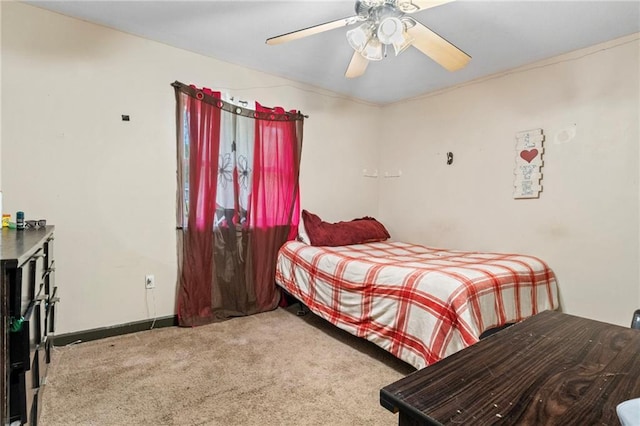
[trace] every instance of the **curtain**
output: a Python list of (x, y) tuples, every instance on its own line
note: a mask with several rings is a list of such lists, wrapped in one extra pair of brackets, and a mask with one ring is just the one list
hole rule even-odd
[(276, 256), (281, 244), (296, 237), (300, 215), (299, 194), (299, 172), (304, 117), (299, 112), (265, 107), (256, 102), (237, 101), (228, 95), (175, 82), (177, 129), (178, 177), (177, 210), (178, 270), (177, 308), (179, 325), (194, 326), (275, 309), (280, 299), (280, 293), (274, 281)]

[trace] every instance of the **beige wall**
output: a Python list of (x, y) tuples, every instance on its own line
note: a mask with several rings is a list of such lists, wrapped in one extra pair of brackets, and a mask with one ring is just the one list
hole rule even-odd
[[(639, 252), (639, 109), (640, 44), (636, 35), (535, 64), (525, 68), (420, 99), (384, 108), (385, 122), (394, 124), (384, 129), (380, 147), (382, 171), (402, 169), (401, 178), (380, 180), (379, 215), (395, 238), (437, 246), (473, 250), (520, 252), (536, 255), (547, 261), (557, 274), (563, 311), (569, 313), (628, 326), (634, 309), (640, 307)], [(538, 200), (513, 200), (512, 190), (516, 132), (540, 127), (546, 135), (543, 174), (543, 192)], [(575, 124), (577, 132), (572, 140), (561, 143), (560, 132)], [(454, 153), (454, 164), (447, 167), (445, 157), (447, 150)]]
[[(5, 211), (25, 210), (28, 218), (46, 218), (57, 226), (56, 252), (57, 276), (62, 298), (59, 331), (63, 333), (125, 323), (153, 317), (174, 313), (176, 270), (175, 239), (175, 101), (170, 83), (174, 80), (222, 89), (267, 104), (301, 109), (306, 115), (301, 183), (303, 206), (331, 221), (377, 213), (395, 238), (458, 249), (525, 252), (544, 258), (558, 275), (564, 311), (628, 326), (632, 310), (640, 306), (639, 151), (638, 35), (599, 46), (414, 101), (379, 108), (347, 100), (327, 92), (21, 4), (0, 1), (2, 22), (2, 91), (1, 172)], [(511, 193), (515, 132), (541, 127), (547, 136), (542, 196), (539, 200), (513, 200)], [(363, 178), (362, 168), (391, 172), (403, 170), (400, 178)], [(573, 123), (578, 127), (575, 139), (558, 144), (554, 136)], [(152, 293), (144, 291), (143, 277), (155, 273), (157, 288)], [(454, 165), (445, 165), (445, 152), (454, 151)], [(120, 114), (130, 114), (131, 122), (121, 122)]]
[[(303, 206), (332, 219), (369, 214), (377, 208), (377, 182), (361, 178), (361, 169), (375, 167), (378, 160), (375, 141), (378, 108), (342, 99), (336, 95), (133, 36), (18, 3), (2, 2), (2, 176), (5, 211), (25, 210), (27, 218), (45, 218), (56, 227), (57, 280), (62, 300), (58, 325), (61, 333), (90, 329), (146, 319), (154, 315), (161, 316), (174, 315), (176, 271), (175, 213), (176, 178), (175, 129), (175, 97), (170, 83), (176, 80), (224, 90), (261, 103), (299, 109), (310, 116), (305, 125), (301, 181)], [(155, 274), (157, 288), (151, 293), (144, 289), (144, 274)], [(131, 122), (121, 122), (121, 114), (131, 115)]]

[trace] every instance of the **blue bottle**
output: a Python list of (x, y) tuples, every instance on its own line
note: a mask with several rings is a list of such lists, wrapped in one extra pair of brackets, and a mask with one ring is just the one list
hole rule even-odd
[(20, 211), (19, 210), (16, 214), (16, 226), (17, 230), (24, 230), (25, 228), (24, 216), (24, 212)]

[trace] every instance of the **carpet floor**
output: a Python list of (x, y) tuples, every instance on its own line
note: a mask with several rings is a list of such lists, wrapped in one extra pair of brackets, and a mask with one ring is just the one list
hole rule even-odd
[(279, 308), (274, 311), (194, 328), (169, 327), (55, 348), (43, 395), (39, 422), (41, 426), (70, 425), (229, 425), (396, 425), (399, 418), (379, 405), (379, 389), (416, 370), (367, 341), (352, 336), (310, 313), (303, 317), (295, 316), (296, 306), (288, 309)]

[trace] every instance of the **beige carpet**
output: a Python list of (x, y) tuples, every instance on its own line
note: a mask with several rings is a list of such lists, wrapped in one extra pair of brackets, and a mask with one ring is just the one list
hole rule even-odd
[(304, 317), (295, 316), (296, 307), (284, 309), (195, 328), (163, 328), (54, 349), (43, 398), (40, 424), (44, 426), (59, 425), (390, 425), (396, 425), (399, 418), (379, 405), (379, 389), (414, 371), (412, 367), (365, 340), (351, 336), (310, 313)]

